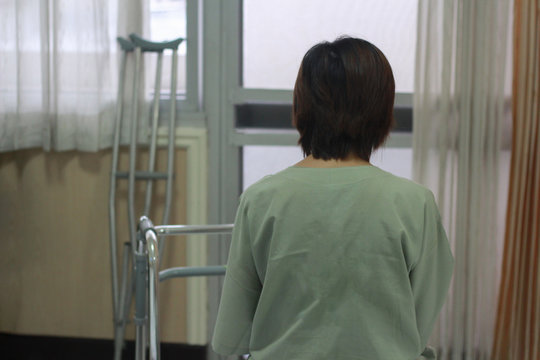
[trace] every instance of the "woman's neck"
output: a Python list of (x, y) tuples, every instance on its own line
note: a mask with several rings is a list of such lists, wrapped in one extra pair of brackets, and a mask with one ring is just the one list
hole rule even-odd
[(370, 165), (370, 163), (358, 157), (350, 154), (347, 158), (338, 160), (334, 159), (329, 160), (317, 159), (310, 155), (294, 165), (298, 167), (323, 168), (330, 168), (349, 167)]

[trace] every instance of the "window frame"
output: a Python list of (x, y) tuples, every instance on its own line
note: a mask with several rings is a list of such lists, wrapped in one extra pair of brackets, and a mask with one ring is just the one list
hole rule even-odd
[(186, 94), (184, 102), (185, 111), (199, 111), (201, 107), (201, 96), (200, 92), (201, 84), (201, 73), (199, 67), (201, 56), (201, 50), (199, 46), (201, 42), (201, 36), (202, 30), (201, 28), (202, 0), (186, 0)]
[[(188, 126), (196, 126), (204, 121), (204, 116), (200, 113), (202, 109), (202, 65), (201, 61), (202, 57), (202, 25), (202, 0), (186, 0), (186, 36), (185, 40), (186, 46), (186, 82), (185, 93), (177, 91), (174, 97), (176, 104), (177, 111), (176, 118), (177, 122), (182, 118), (182, 124)], [(167, 118), (170, 111), (170, 93), (162, 91), (160, 95), (160, 117)]]
[[(220, 4), (218, 0), (205, 0), (205, 6), (209, 6), (205, 13), (214, 11), (219, 13), (213, 15), (219, 17), (219, 41), (209, 44), (208, 42), (216, 39), (207, 40), (206, 46), (219, 46), (219, 65), (220, 69), (205, 69), (205, 76), (219, 77), (213, 81), (205, 82), (205, 88), (210, 84), (218, 87), (220, 94), (220, 105), (215, 109), (219, 114), (219, 119), (209, 113), (208, 128), (215, 138), (210, 138), (210, 165), (215, 164), (220, 167), (211, 178), (210, 190), (216, 192), (219, 211), (214, 215), (217, 221), (226, 221), (234, 216), (238, 197), (241, 191), (242, 147), (246, 145), (260, 145), (293, 146), (298, 144), (298, 133), (292, 129), (269, 129), (255, 125), (249, 129), (236, 127), (236, 106), (244, 104), (292, 104), (292, 90), (246, 88), (242, 86), (242, 40), (243, 0), (228, 0), (226, 5)], [(399, 148), (412, 148), (412, 125), (409, 131), (392, 132), (386, 142), (384, 147)], [(413, 104), (413, 93), (396, 93), (395, 106), (412, 110)], [(205, 24), (205, 31), (209, 24)], [(215, 105), (210, 104), (210, 109)], [(205, 104), (209, 103), (205, 98)]]
[[(237, 64), (226, 68), (229, 73), (228, 78), (233, 81), (225, 90), (228, 94), (229, 106), (258, 105), (265, 105), (269, 112), (265, 117), (272, 116), (270, 107), (274, 104), (278, 106), (287, 105), (292, 105), (293, 91), (280, 89), (248, 88), (243, 86), (243, 0), (234, 0), (232, 8), (236, 8), (236, 19), (230, 11), (230, 28), (226, 30), (238, 36), (236, 43), (228, 43), (227, 64)], [(229, 141), (233, 144), (240, 147), (247, 145), (297, 145), (298, 135), (294, 129), (289, 130), (282, 128), (267, 129), (264, 123), (260, 123), (255, 119), (247, 132), (245, 128), (237, 127), (236, 111), (233, 110), (234, 118), (225, 120), (229, 127)], [(411, 124), (405, 124), (404, 129), (399, 131), (392, 131), (384, 146), (389, 147), (412, 147), (412, 121), (413, 93), (396, 93), (394, 107), (410, 113), (410, 119), (404, 119)], [(402, 120), (396, 116), (396, 121), (400, 126)]]

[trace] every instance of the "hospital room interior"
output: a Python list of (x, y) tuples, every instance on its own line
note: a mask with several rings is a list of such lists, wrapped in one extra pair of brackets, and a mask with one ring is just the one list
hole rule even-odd
[[(394, 356), (340, 349), (350, 345), (343, 339), (334, 341), (331, 356), (321, 347), (330, 342), (326, 324), (312, 326), (310, 335), (294, 335), (294, 328), (303, 321), (301, 312), (291, 327), (266, 345), (257, 335), (274, 328), (271, 320), (246, 335), (246, 347), (224, 354), (214, 342), (232, 336), (243, 324), (228, 323), (215, 332), (216, 322), (232, 316), (220, 302), (224, 287), (240, 278), (228, 257), (244, 251), (239, 226), (245, 202), (252, 201), (246, 213), (265, 212), (254, 203), (279, 175), (316, 156), (302, 147), (299, 105), (305, 60), (318, 43), (336, 50), (339, 39), (363, 39), (378, 48), (390, 65), (396, 86), (388, 137), (367, 156), (367, 166), (433, 194), (436, 212), (427, 214), (443, 225), (443, 240), (449, 251), (448, 283), (438, 284), (442, 300), (436, 306), (428, 336), (416, 345), (415, 359), (466, 360), (540, 360), (540, 0), (273, 0), (0, 0), (0, 254), (0, 346), (3, 359), (56, 359), (323, 360), (413, 360), (412, 355)], [(319, 348), (296, 353), (289, 341), (276, 358), (267, 354), (290, 336), (326, 337)], [(391, 348), (397, 328), (374, 341)], [(261, 287), (260, 302), (273, 285), (262, 278), (256, 263)], [(276, 320), (282, 305), (292, 301), (285, 296), (273, 299)], [(274, 230), (290, 217), (284, 212), (271, 219)], [(347, 339), (371, 337), (368, 329), (347, 334)], [(417, 313), (426, 304), (415, 298)], [(255, 303), (255, 322), (262, 311)], [(304, 217), (318, 211), (306, 207)], [(393, 214), (390, 209), (374, 222)], [(327, 273), (331, 280), (343, 274)]]

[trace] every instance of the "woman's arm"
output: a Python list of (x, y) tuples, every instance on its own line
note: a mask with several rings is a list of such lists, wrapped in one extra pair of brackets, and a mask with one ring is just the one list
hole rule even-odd
[(246, 199), (242, 197), (238, 208), (234, 227), (224, 283), (212, 344), (213, 349), (218, 353), (225, 355), (238, 354), (245, 354), (249, 352), (249, 344), (253, 317), (256, 309), (262, 286), (256, 272), (251, 246), (247, 214), (248, 208)]
[(442, 225), (440, 215), (434, 200), (433, 196), (430, 192), (425, 206), (424, 217), (423, 242), (418, 259), (409, 276), (414, 297), (417, 323), (418, 330), (422, 346), (426, 346), (428, 340), (435, 322), (446, 298), (453, 271), (454, 261), (447, 238), (445, 231)]

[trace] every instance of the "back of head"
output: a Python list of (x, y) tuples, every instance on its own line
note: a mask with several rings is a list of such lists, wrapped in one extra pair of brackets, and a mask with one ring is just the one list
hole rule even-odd
[(293, 104), (293, 123), (300, 133), (299, 143), (305, 155), (309, 155), (326, 160), (333, 159), (344, 159), (352, 155), (368, 161), (373, 150), (382, 145), (388, 135), (393, 122), (393, 109), (395, 86), (391, 67), (382, 52), (372, 44), (364, 40), (347, 37), (342, 37), (333, 42), (322, 42), (312, 47), (303, 58), (294, 89)]

